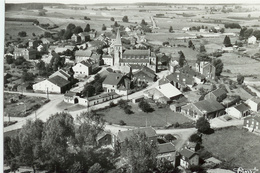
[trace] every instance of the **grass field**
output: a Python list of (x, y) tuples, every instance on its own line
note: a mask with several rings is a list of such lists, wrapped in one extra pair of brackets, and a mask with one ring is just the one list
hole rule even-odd
[(139, 108), (137, 104), (129, 104), (132, 106), (132, 110), (134, 113), (129, 115), (124, 113), (124, 111), (117, 106), (112, 108), (105, 109), (105, 110), (100, 111), (96, 112), (103, 115), (105, 120), (112, 123), (119, 124), (119, 121), (122, 120), (129, 126), (133, 126), (142, 127), (146, 126), (146, 119), (147, 121), (147, 125), (150, 126), (159, 127), (178, 122), (180, 124), (187, 122), (190, 122), (191, 120), (184, 116), (178, 113), (176, 113), (172, 111), (168, 108), (161, 108), (159, 109), (154, 105), (151, 106), (156, 110), (153, 112), (149, 113), (145, 113), (141, 110)]
[[(11, 117), (24, 117), (30, 114), (35, 111), (47, 102), (47, 100), (46, 98), (38, 97), (33, 97), (23, 96), (19, 98), (19, 94), (16, 94), (4, 93), (4, 113), (5, 115), (9, 115)], [(13, 100), (11, 103), (11, 99)]]
[(212, 153), (214, 157), (216, 157), (221, 160), (227, 162), (231, 165), (234, 165), (238, 167), (248, 168), (252, 168), (256, 167), (256, 168), (260, 169), (260, 136), (258, 136), (249, 132), (244, 129), (239, 129), (235, 127), (230, 127), (232, 128), (228, 128), (216, 130), (214, 134), (208, 135), (204, 135), (202, 139), (202, 144), (206, 150)]

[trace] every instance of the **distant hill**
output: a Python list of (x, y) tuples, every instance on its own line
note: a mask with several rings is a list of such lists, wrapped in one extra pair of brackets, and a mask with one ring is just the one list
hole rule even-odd
[(22, 8), (31, 9), (43, 9), (44, 6), (53, 6), (62, 5), (64, 4), (54, 3), (6, 3), (5, 6), (5, 11), (18, 11), (22, 9)]

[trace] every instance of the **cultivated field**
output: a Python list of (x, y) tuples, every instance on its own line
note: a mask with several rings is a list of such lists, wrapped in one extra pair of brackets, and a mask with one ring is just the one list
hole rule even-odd
[(256, 167), (256, 168), (260, 169), (260, 157), (259, 159), (260, 151), (260, 136), (258, 136), (249, 132), (244, 129), (239, 129), (235, 127), (230, 127), (232, 128), (227, 128), (219, 130), (216, 130), (214, 134), (208, 135), (204, 135), (202, 139), (202, 144), (205, 148), (205, 149), (213, 154), (213, 156), (223, 161), (230, 163), (230, 165), (234, 165), (238, 167), (248, 168), (252, 168)]

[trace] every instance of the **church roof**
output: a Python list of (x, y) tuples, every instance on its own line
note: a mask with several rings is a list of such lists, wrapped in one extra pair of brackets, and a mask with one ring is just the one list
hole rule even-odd
[(120, 32), (118, 28), (116, 39), (114, 45), (122, 45), (120, 34)]

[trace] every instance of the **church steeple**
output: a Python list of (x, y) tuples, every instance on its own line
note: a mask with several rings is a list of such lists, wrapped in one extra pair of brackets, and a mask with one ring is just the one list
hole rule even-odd
[(115, 45), (122, 45), (120, 34), (120, 32), (118, 28), (116, 39), (115, 42), (114, 46)]

